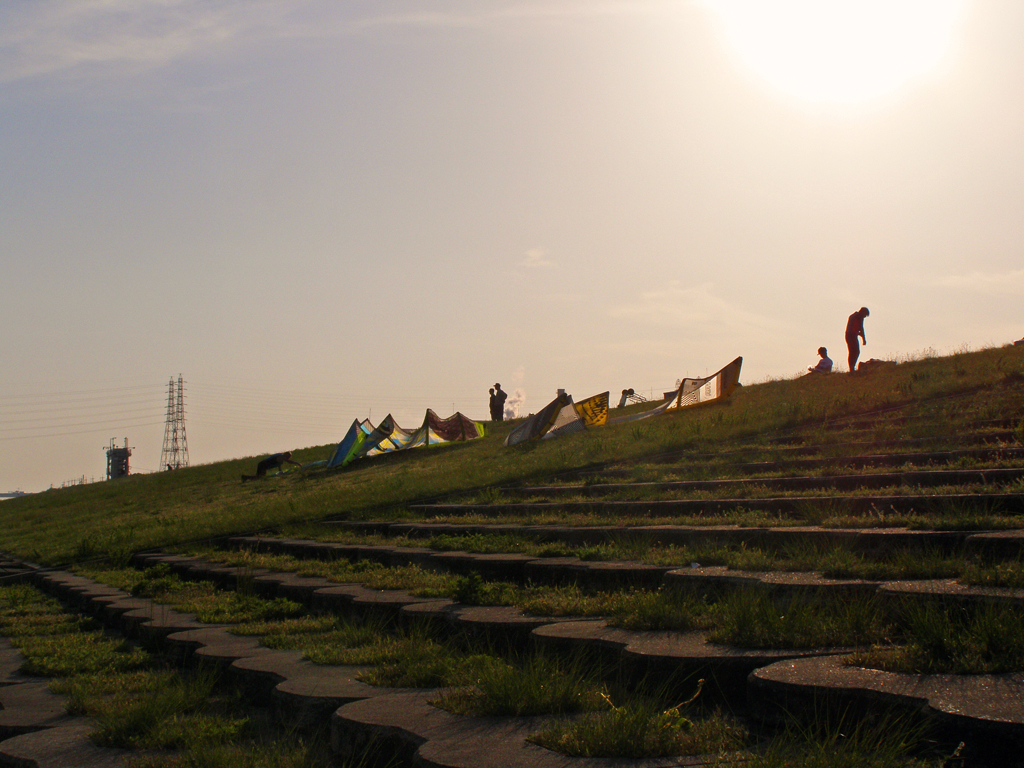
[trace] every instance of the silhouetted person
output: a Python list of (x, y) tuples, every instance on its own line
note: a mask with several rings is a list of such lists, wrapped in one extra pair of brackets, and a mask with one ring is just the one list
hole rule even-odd
[(833, 366), (833, 361), (828, 356), (826, 347), (820, 347), (817, 352), (821, 358), (815, 367), (809, 367), (808, 371), (812, 373), (831, 373)]
[(493, 387), (489, 389), (489, 409), (490, 419), (493, 421), (498, 419), (495, 391)]
[(504, 421), (504, 405), (508, 395), (501, 388), (500, 383), (496, 383), (494, 386), (494, 390), (495, 406), (493, 420), (498, 421)]
[(846, 329), (845, 336), (846, 343), (849, 351), (849, 369), (851, 373), (855, 371), (860, 352), (860, 345), (858, 342), (858, 337), (866, 346), (866, 339), (864, 331), (864, 320), (870, 313), (867, 307), (862, 307), (861, 309), (850, 315)]
[(291, 459), (291, 452), (285, 452), (272, 455), (258, 463), (255, 476), (260, 477), (265, 476), (268, 470), (281, 467), (285, 463), (289, 463), (301, 468), (299, 463)]

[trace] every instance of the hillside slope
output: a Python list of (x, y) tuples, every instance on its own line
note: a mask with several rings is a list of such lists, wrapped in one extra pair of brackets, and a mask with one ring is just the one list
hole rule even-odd
[[(494, 486), (527, 485), (583, 468), (599, 469), (664, 453), (729, 451), (741, 446), (776, 444), (791, 430), (817, 430), (823, 441), (857, 415), (890, 412), (900, 418), (873, 421), (872, 430), (889, 436), (904, 432), (932, 436), (938, 446), (968, 425), (990, 420), (1008, 420), (1020, 440), (1019, 422), (1024, 411), (1024, 347), (1006, 348), (913, 360), (868, 374), (819, 376), (743, 386), (725, 403), (509, 449), (501, 445), (510, 425), (497, 425), (481, 440), (368, 459), (341, 470), (309, 470), (242, 484), (239, 475), (252, 470), (255, 459), (240, 459), (164, 473), (50, 491), (4, 502), (0, 551), (49, 566), (104, 556), (123, 556), (133, 551), (323, 519), (398, 519), (410, 515), (410, 505)], [(328, 458), (334, 445), (296, 449), (293, 456), (302, 463)]]

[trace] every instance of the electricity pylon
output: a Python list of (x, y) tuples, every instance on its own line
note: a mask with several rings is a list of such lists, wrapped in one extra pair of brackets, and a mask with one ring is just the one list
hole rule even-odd
[(164, 438), (160, 462), (161, 468), (169, 470), (178, 469), (189, 466), (188, 448), (185, 427), (183, 377), (179, 374), (176, 388), (173, 377), (169, 380), (168, 389), (168, 399)]

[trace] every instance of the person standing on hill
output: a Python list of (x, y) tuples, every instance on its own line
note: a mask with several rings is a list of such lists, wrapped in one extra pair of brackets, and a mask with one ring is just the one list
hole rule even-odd
[(489, 414), (490, 420), (494, 421), (497, 420), (496, 405), (496, 400), (495, 391), (493, 387), (489, 389)]
[(508, 394), (501, 389), (500, 383), (496, 383), (494, 386), (494, 404), (495, 402), (493, 420), (498, 421), (504, 421), (504, 405)]
[(870, 315), (868, 308), (864, 307), (849, 316), (845, 334), (845, 338), (849, 353), (848, 364), (851, 373), (855, 371), (860, 352), (860, 345), (858, 342), (858, 337), (866, 346), (866, 339), (864, 329), (864, 319)]

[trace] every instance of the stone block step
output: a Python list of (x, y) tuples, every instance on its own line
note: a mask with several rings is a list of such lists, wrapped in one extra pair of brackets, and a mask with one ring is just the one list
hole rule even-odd
[(557, 513), (636, 517), (663, 517), (675, 515), (691, 516), (712, 515), (743, 510), (797, 517), (817, 508), (826, 508), (834, 514), (864, 515), (874, 512), (905, 514), (914, 513), (928, 515), (954, 508), (985, 511), (996, 509), (1003, 514), (1017, 515), (1024, 512), (1024, 493), (967, 493), (952, 494), (860, 495), (856, 496), (828, 495), (777, 497), (648, 500), (634, 501), (591, 500), (576, 502), (545, 502), (478, 504), (435, 503), (408, 505), (409, 511), (424, 517), (456, 517), (462, 515), (476, 515), (488, 517), (513, 516), (526, 516)]
[[(203, 626), (165, 635), (166, 644), (181, 646), (189, 659), (211, 661), (227, 669), (241, 687), (272, 706), (297, 727), (308, 727), (330, 712), (332, 744), (342, 756), (365, 747), (374, 736), (390, 745), (391, 754), (416, 759), (417, 764), (442, 765), (489, 766), (499, 754), (503, 765), (515, 765), (520, 755), (532, 765), (545, 765), (549, 755), (559, 766), (608, 764), (604, 761), (580, 761), (538, 752), (525, 740), (526, 730), (536, 731), (536, 723), (513, 718), (464, 718), (429, 707), (430, 691), (396, 691), (365, 686), (354, 679), (356, 669), (343, 667), (314, 667), (293, 652), (266, 650), (254, 638), (232, 636), (224, 626)], [(701, 633), (663, 632), (634, 632), (613, 628), (599, 620), (553, 620), (516, 615), (515, 609), (459, 606), (447, 601), (398, 601), (399, 613), (432, 618), (444, 616), (467, 627), (476, 624), (505, 635), (517, 621), (526, 621), (531, 642), (563, 651), (613, 655), (628, 679), (650, 676), (692, 685), (699, 674), (711, 682), (711, 690), (727, 701), (739, 695), (746, 680), (762, 689), (747, 693), (755, 700), (758, 713), (770, 719), (792, 703), (788, 698), (781, 706), (770, 687), (787, 692), (801, 689), (791, 678), (781, 674), (782, 684), (774, 682), (778, 670), (810, 669), (837, 670), (831, 658), (845, 649), (802, 649), (771, 651), (752, 651), (711, 645)], [(945, 682), (931, 707), (949, 718), (949, 726), (972, 741), (972, 749), (984, 738), (987, 750), (1018, 748), (1021, 737), (1020, 674), (1009, 680), (987, 681), (978, 687), (971, 676), (954, 676)], [(90, 590), (80, 577), (38, 576), (40, 583), (63, 595), (95, 603), (91, 612), (118, 624), (137, 611), (153, 617), (163, 613), (162, 625), (189, 625), (193, 619), (160, 605), (138, 606), (138, 599), (94, 585)], [(862, 694), (866, 684), (857, 682), (848, 688), (853, 701)], [(365, 596), (354, 585), (343, 588), (353, 602)], [(201, 561), (194, 559), (188, 571), (195, 578), (204, 570)], [(313, 580), (306, 577), (302, 590), (313, 589)], [(923, 698), (919, 689), (911, 689), (909, 698)], [(676, 758), (664, 765), (688, 764)], [(285, 585), (288, 574), (277, 574)], [(661, 764), (644, 760), (643, 766)], [(628, 760), (620, 765), (641, 765)]]
[[(653, 526), (576, 526), (500, 524), (420, 523), (379, 523), (370, 534), (394, 538), (423, 539), (442, 536), (503, 536), (520, 537), (540, 543), (560, 543), (571, 546), (586, 547), (618, 542), (681, 547), (720, 546), (757, 548), (769, 551), (808, 546), (844, 548), (868, 554), (881, 554), (905, 549), (976, 553), (998, 558), (1018, 558), (1024, 551), (1024, 529), (997, 531), (937, 531), (900, 528), (824, 528), (817, 526), (766, 527), (657, 525)], [(279, 546), (272, 543), (281, 539), (253, 537), (233, 537), (230, 541), (233, 546), (247, 546), (256, 549)], [(323, 526), (351, 531), (359, 535), (367, 535), (367, 530), (360, 522), (328, 521)], [(435, 551), (421, 548), (409, 548), (418, 553), (418, 563)], [(378, 561), (399, 564), (393, 559), (382, 559)], [(284, 544), (276, 552), (285, 553)]]
[(967, 485), (988, 488), (1017, 483), (1024, 478), (1024, 468), (1003, 468), (999, 469), (961, 470), (919, 470), (902, 472), (818, 476), (747, 478), (596, 484), (573, 486), (534, 486), (501, 488), (501, 494), (512, 498), (580, 496), (599, 497), (628, 492), (657, 493), (686, 493), (734, 490), (749, 488), (764, 489), (768, 491), (832, 490), (856, 491), (900, 486), (920, 488)]
[(784, 722), (795, 716), (821, 718), (824, 709), (842, 712), (900, 710), (913, 717), (923, 715), (951, 751), (962, 743), (960, 755), (968, 765), (1019, 766), (1024, 762), (1024, 673), (1000, 675), (924, 675), (895, 673), (849, 665), (849, 659), (840, 656), (783, 660), (752, 672), (749, 678), (749, 700), (752, 711), (761, 719), (772, 722)]

